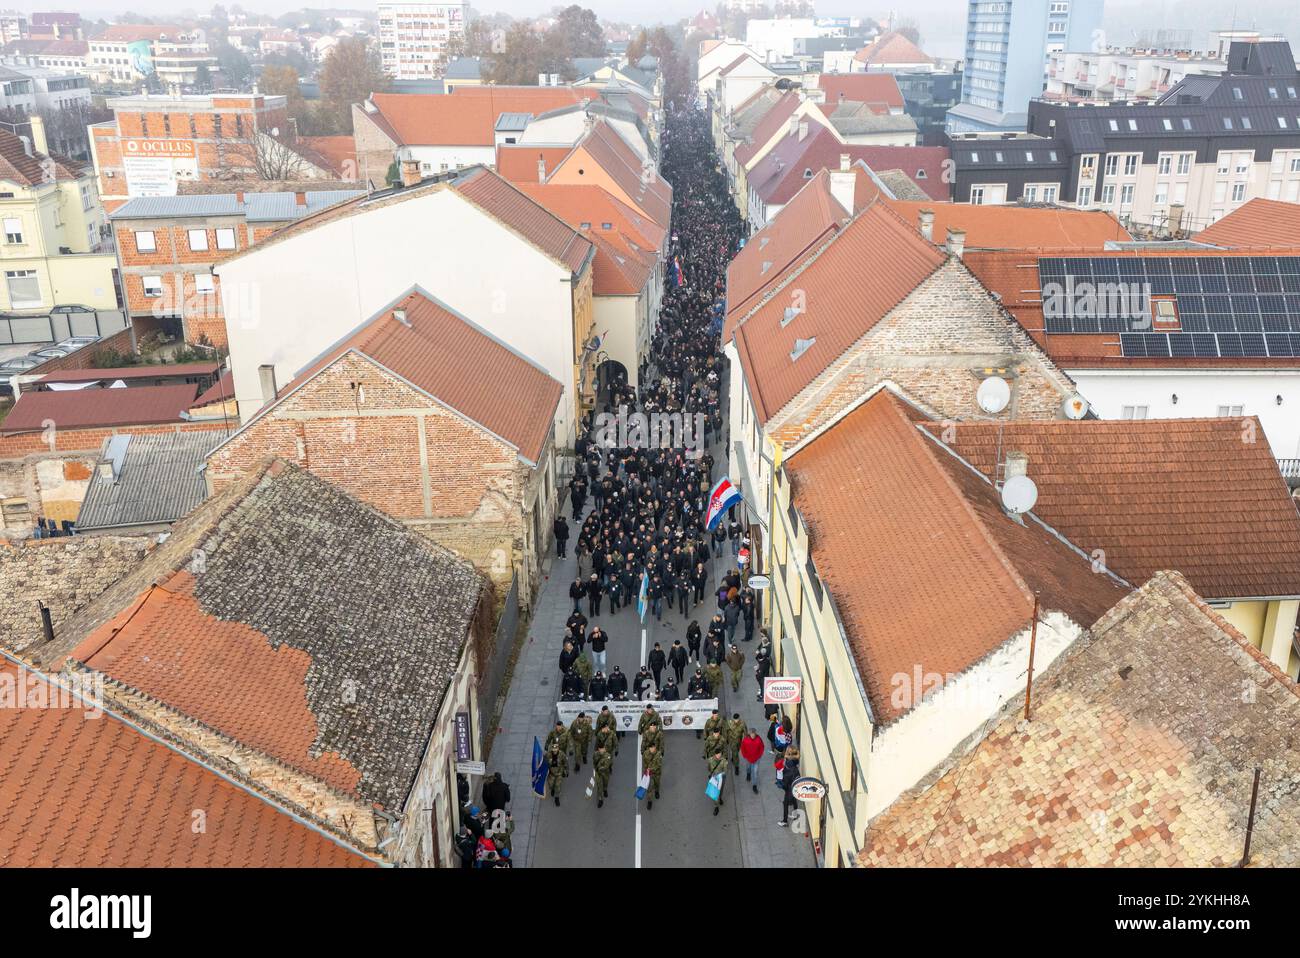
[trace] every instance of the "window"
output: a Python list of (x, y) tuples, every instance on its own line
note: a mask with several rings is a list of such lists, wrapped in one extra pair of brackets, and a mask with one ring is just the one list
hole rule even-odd
[(1108, 178), (1117, 175), (1119, 157), (1115, 153), (1107, 156), (1105, 163), (1105, 174)]
[(1233, 87), (1233, 93), (1234, 99), (1239, 101), (1244, 100), (1244, 95), (1242, 89), (1239, 87)]
[(1026, 151), (1025, 153), (1026, 161), (1031, 163), (1034, 162), (1034, 155), (1032, 151)]
[(1165, 118), (1161, 120), (1162, 122), (1163, 129), (1167, 131), (1172, 131), (1173, 128), (1171, 119)]
[(220, 228), (216, 230), (216, 242), (218, 250), (232, 250), (236, 249), (236, 231), (232, 228)]
[(1292, 157), (1290, 161), (1290, 172), (1300, 172), (1300, 156)]
[(1280, 129), (1287, 129), (1287, 121), (1284, 116), (1280, 116), (1276, 118)]
[(1101, 194), (1101, 203), (1106, 206), (1110, 206), (1114, 204), (1115, 192), (1115, 188), (1113, 184), (1107, 184), (1102, 187)]
[(1121, 418), (1126, 420), (1141, 419), (1146, 419), (1148, 415), (1148, 406), (1144, 405), (1123, 405), (1121, 413)]
[(1232, 200), (1235, 202), (1239, 202), (1245, 199), (1245, 183), (1235, 183), (1232, 188)]
[(1078, 206), (1083, 207), (1087, 207), (1091, 205), (1092, 201), (1092, 187), (1080, 187), (1078, 191)]
[(1139, 156), (1136, 154), (1130, 154), (1125, 159), (1125, 165), (1124, 176), (1133, 176), (1137, 174)]
[(5, 242), (11, 244), (24, 244), (24, 239), (22, 228), (22, 221), (18, 218), (4, 218)]
[(1127, 120), (1128, 124), (1129, 131), (1136, 131), (1138, 130), (1136, 119), (1131, 118)]
[(1121, 191), (1121, 202), (1120, 200), (1121, 209), (1127, 209), (1132, 207), (1134, 196), (1134, 188), (1133, 184), (1123, 184)]
[(1249, 168), (1251, 158), (1249, 154), (1238, 154), (1236, 158), (1235, 167), (1235, 171), (1238, 175), (1245, 174)]
[(1117, 119), (1109, 119), (1109, 127), (1112, 132), (1118, 132), (1119, 128)]
[(192, 251), (206, 251), (208, 248), (208, 239), (206, 230), (200, 229), (192, 229), (187, 231), (189, 248)]
[(161, 275), (147, 275), (142, 277), (143, 294), (147, 297), (154, 298), (161, 297), (163, 292)]
[(1188, 131), (1192, 131), (1192, 124), (1190, 118), (1184, 116), (1181, 120), (1183, 130)]
[(1158, 159), (1158, 175), (1170, 175), (1172, 168), (1172, 156), (1168, 154), (1161, 154)]
[(1269, 98), (1275, 100), (1279, 99), (1278, 88), (1270, 86), (1268, 89)]
[(1241, 126), (1243, 130), (1248, 130), (1252, 129), (1252, 123), (1249, 117), (1243, 116), (1241, 119)]
[(1177, 172), (1180, 176), (1189, 174), (1193, 154), (1189, 153), (1183, 153), (1178, 156)]
[(1056, 203), (1058, 192), (1058, 185), (1051, 185), (1043, 186), (1043, 201), (1046, 203)]
[(137, 252), (152, 252), (156, 251), (156, 247), (155, 234), (151, 231), (135, 231), (134, 236)]
[(1154, 204), (1161, 207), (1167, 203), (1168, 189), (1166, 184), (1158, 183), (1155, 188), (1154, 197)]
[(1231, 155), (1226, 153), (1221, 153), (1218, 158), (1217, 169), (1217, 173), (1221, 175), (1225, 175), (1229, 172), (1231, 161)]
[(1037, 202), (1038, 186), (1033, 184), (1027, 184), (1024, 189), (1023, 194), (1023, 199), (1028, 202)]
[(195, 274), (195, 284), (196, 292), (200, 294), (212, 294), (215, 290), (213, 274)]
[(1239, 404), (1237, 405), (1220, 405), (1217, 409), (1217, 417), (1239, 417), (1243, 415), (1244, 406)]
[(985, 192), (984, 187), (978, 187), (972, 186), (970, 192), (970, 203), (973, 205), (980, 205), (984, 203), (984, 198)]
[(35, 270), (6, 271), (5, 275), (11, 307), (16, 309), (40, 307), (42, 303), (39, 281)]
[(1233, 130), (1233, 125), (1232, 118), (1226, 116), (1222, 118), (1223, 126), (1225, 130)]

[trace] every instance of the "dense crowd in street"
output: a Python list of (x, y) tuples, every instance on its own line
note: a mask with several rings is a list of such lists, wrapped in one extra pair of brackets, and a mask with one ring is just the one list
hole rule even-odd
[[(584, 417), (568, 491), (569, 518), (560, 513), (553, 530), (557, 558), (567, 558), (571, 540), (578, 573), (567, 589), (572, 608), (557, 654), (560, 701), (592, 703), (568, 725), (558, 720), (545, 738), (546, 794), (559, 806), (566, 778), (590, 764), (597, 808), (602, 807), (623, 737), (606, 702), (645, 701), (637, 726), (646, 810), (661, 794), (665, 744), (664, 725), (654, 702), (720, 699), (725, 685), (738, 694), (750, 665), (757, 699), (773, 662), (770, 640), (755, 627), (759, 599), (745, 581), (751, 543), (733, 508), (710, 529), (706, 526), (710, 491), (719, 469), (708, 449), (715, 442), (726, 448), (726, 360), (719, 346), (727, 264), (743, 243), (744, 228), (715, 161), (706, 114), (693, 108), (668, 106), (661, 174), (674, 188), (669, 266), (660, 318), (634, 388), (624, 374), (603, 383), (598, 407)], [(738, 776), (743, 762), (746, 780), (757, 793), (765, 740), (734, 711), (729, 717), (716, 708), (696, 734), (717, 815), (728, 771)], [(666, 649), (657, 641), (635, 668), (609, 662), (607, 627), (639, 628), (635, 611), (643, 595), (647, 617), (662, 623), (665, 607), (688, 621), (683, 634)], [(613, 445), (599, 420), (636, 413), (681, 414), (684, 420), (704, 423), (694, 446), (672, 443), (681, 436), (660, 435), (658, 445)], [(473, 805), (460, 841), (467, 861), (500, 865), (485, 811)], [(775, 757), (778, 781), (798, 773), (789, 722), (769, 706), (767, 740)]]

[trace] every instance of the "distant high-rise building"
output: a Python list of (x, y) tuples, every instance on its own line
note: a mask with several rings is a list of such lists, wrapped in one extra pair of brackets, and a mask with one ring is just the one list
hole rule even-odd
[(426, 79), (442, 75), (449, 58), (447, 46), (454, 39), (464, 39), (468, 4), (464, 2), (404, 2), (400, 3), (381, 3), (378, 8), (379, 34), (381, 62), (384, 72), (391, 77), (402, 80)]
[(948, 131), (953, 133), (1024, 130), (1030, 100), (1043, 94), (1047, 55), (1055, 51), (1092, 49), (1101, 26), (1104, 0), (969, 0), (962, 101), (948, 113)]

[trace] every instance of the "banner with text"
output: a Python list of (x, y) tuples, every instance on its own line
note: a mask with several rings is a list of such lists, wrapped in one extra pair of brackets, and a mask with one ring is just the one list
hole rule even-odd
[[(615, 718), (619, 731), (636, 731), (646, 703), (641, 701), (623, 701), (577, 702), (557, 702), (557, 718), (567, 726), (571, 724), (580, 712), (585, 712), (594, 723), (603, 706), (608, 706)], [(696, 699), (698, 700), (656, 701), (652, 703), (661, 718), (664, 731), (678, 729), (693, 730), (701, 728), (715, 709), (719, 707), (717, 699)]]

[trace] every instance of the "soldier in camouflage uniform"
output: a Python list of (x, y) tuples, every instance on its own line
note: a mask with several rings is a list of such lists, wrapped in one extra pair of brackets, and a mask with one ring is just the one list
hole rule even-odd
[[(663, 763), (663, 756), (653, 744), (642, 754), (642, 763), (643, 771), (651, 776), (651, 786), (655, 798), (659, 798)], [(647, 810), (653, 806), (653, 798), (647, 801)]]
[(595, 736), (595, 743), (598, 748), (603, 747), (612, 756), (616, 756), (618, 752), (618, 745), (619, 741), (616, 728), (611, 724), (600, 725), (598, 720)]
[(732, 643), (727, 653), (725, 660), (731, 674), (731, 685), (733, 692), (738, 691), (745, 660), (745, 655), (736, 644)]
[(723, 675), (721, 666), (716, 662), (710, 662), (705, 667), (705, 676), (712, 690), (714, 696), (720, 697), (722, 691)]
[[(708, 757), (708, 770), (710, 778), (720, 773), (723, 775), (722, 784), (725, 788), (725, 776), (728, 762), (722, 750), (723, 746), (715, 750), (712, 755)], [(725, 803), (722, 796), (723, 787), (720, 787), (713, 813), (715, 816), (719, 814), (720, 808)]]
[(735, 772), (739, 774), (739, 750), (741, 740), (745, 737), (747, 729), (739, 713), (734, 713), (732, 719), (727, 723), (724, 736), (727, 744), (726, 756), (734, 767)]
[(545, 750), (549, 753), (553, 745), (558, 745), (567, 762), (567, 756), (569, 749), (569, 736), (562, 721), (557, 721), (553, 729), (548, 735), (544, 745)]
[(712, 730), (705, 740), (702, 752), (702, 756), (706, 761), (711, 759), (715, 752), (721, 752), (725, 755), (727, 748), (727, 741), (724, 734), (724, 726), (720, 725)]
[(657, 712), (651, 704), (647, 703), (638, 723), (638, 732), (644, 734), (647, 727), (652, 723), (662, 727), (662, 722), (660, 717)]
[(571, 725), (568, 731), (570, 747), (575, 757), (575, 773), (586, 762), (593, 730), (591, 719), (584, 712), (580, 712)]
[[(608, 728), (614, 733), (616, 739), (618, 730), (617, 725), (617, 721), (612, 711), (610, 711), (608, 706), (603, 706), (601, 711), (596, 718), (595, 727), (597, 734), (597, 742), (600, 740), (599, 734), (603, 729)], [(618, 751), (617, 744), (611, 750), (612, 754), (617, 755)]]
[(598, 808), (603, 807), (603, 801), (608, 795), (608, 788), (610, 777), (612, 773), (613, 757), (604, 744), (598, 744), (593, 757), (595, 778), (595, 786)]
[(547, 781), (556, 806), (560, 806), (560, 793), (562, 781), (568, 774), (568, 757), (558, 743), (551, 746), (548, 752), (549, 772)]
[[(724, 728), (724, 720), (719, 713), (719, 709), (714, 709), (709, 719), (706, 720), (703, 729), (703, 737), (710, 737), (715, 730), (720, 730)], [(697, 732), (697, 738), (701, 736)]]
[(641, 749), (643, 753), (652, 745), (661, 755), (665, 752), (664, 745), (664, 734), (661, 728), (653, 722), (648, 725), (642, 734)]

